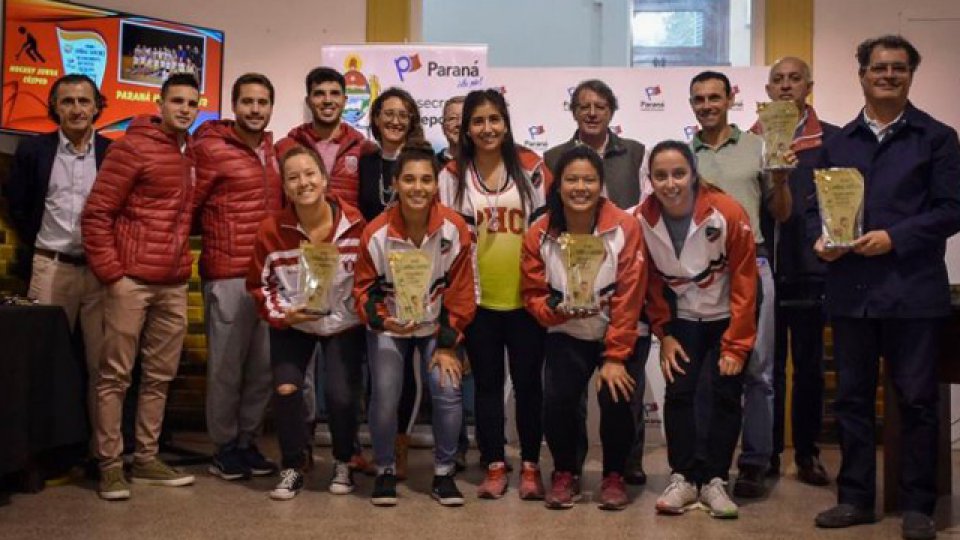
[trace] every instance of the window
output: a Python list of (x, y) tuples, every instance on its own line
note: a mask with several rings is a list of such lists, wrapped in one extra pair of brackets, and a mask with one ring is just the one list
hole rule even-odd
[(751, 0), (633, 0), (633, 11), (631, 23), (632, 41), (632, 66), (743, 65), (750, 65), (751, 39)]

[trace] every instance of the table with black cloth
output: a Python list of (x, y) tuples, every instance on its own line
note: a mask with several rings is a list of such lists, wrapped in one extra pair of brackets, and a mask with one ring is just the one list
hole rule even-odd
[[(82, 367), (76, 359), (72, 346), (71, 335), (65, 313), (62, 308), (55, 306), (0, 306), (0, 442), (0, 476), (31, 469), (35, 455), (48, 450), (84, 442), (88, 436)], [(42, 489), (42, 479), (34, 477), (34, 482), (25, 488), (32, 491)]]

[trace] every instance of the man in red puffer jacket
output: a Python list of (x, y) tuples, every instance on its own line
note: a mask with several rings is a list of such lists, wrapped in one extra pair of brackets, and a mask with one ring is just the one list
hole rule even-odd
[(260, 453), (255, 443), (271, 393), (271, 380), (268, 324), (260, 319), (252, 298), (246, 291), (245, 282), (259, 225), (270, 213), (281, 209), (282, 189), (271, 133), (265, 130), (270, 120), (274, 101), (274, 87), (268, 78), (258, 73), (248, 73), (236, 79), (232, 91), (232, 104), (235, 120), (211, 120), (200, 126), (195, 133), (194, 144), (197, 172), (193, 211), (202, 227), (202, 253), (199, 267), (202, 280), (208, 352), (207, 365), (206, 421), (209, 434), (217, 448), (209, 472), (226, 480), (233, 480), (273, 474), (277, 468)]
[(346, 84), (344, 76), (333, 68), (319, 67), (312, 70), (306, 77), (306, 96), (305, 101), (313, 116), (313, 120), (292, 129), (285, 138), (277, 143), (277, 154), (280, 158), (292, 147), (298, 144), (312, 149), (318, 153), (330, 177), (329, 192), (351, 206), (357, 207), (359, 183), (358, 166), (360, 156), (376, 151), (376, 146), (355, 129), (340, 120), (346, 104)]
[(176, 471), (157, 458), (159, 439), (169, 383), (176, 375), (187, 325), (187, 281), (190, 275), (192, 258), (188, 245), (195, 178), (193, 153), (190, 149), (188, 131), (197, 115), (200, 96), (197, 80), (190, 74), (175, 74), (164, 82), (158, 102), (160, 116), (138, 116), (133, 120), (125, 135), (110, 147), (84, 208), (81, 225), (83, 246), (91, 270), (106, 287), (104, 301), (104, 341), (100, 363), (95, 443), (101, 469), (99, 496), (110, 501), (130, 498), (129, 484), (123, 474), (121, 425), (122, 405), (142, 338), (142, 372), (137, 409), (136, 448), (131, 476), (136, 483), (171, 486), (190, 485), (195, 477)]

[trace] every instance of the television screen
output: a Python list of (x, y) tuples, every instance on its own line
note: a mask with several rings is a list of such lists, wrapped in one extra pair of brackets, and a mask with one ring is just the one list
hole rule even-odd
[(186, 72), (196, 74), (201, 86), (200, 112), (194, 127), (208, 119), (219, 118), (222, 77), (222, 59), (224, 35), (222, 31), (52, 0), (5, 0), (2, 66), (2, 107), (0, 111), (0, 130), (33, 133), (52, 131), (57, 126), (47, 117), (47, 99), (51, 86), (58, 77), (73, 73), (86, 74), (97, 83), (108, 104), (95, 125), (105, 136), (117, 137), (125, 130), (132, 117), (141, 114), (156, 114), (156, 103), (162, 83), (171, 73)]

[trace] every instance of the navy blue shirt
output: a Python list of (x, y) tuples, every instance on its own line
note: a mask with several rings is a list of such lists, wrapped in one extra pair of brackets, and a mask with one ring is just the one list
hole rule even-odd
[[(956, 131), (908, 103), (901, 118), (880, 143), (861, 115), (824, 143), (820, 167), (855, 167), (863, 174), (865, 181), (864, 208), (864, 232), (886, 230), (892, 240), (893, 250), (885, 255), (865, 257), (850, 252), (827, 265), (826, 302), (828, 313), (835, 316), (875, 318), (922, 318), (947, 316), (950, 312), (950, 297), (946, 266), (944, 260), (947, 239), (960, 230), (960, 146)], [(818, 208), (814, 199), (808, 208), (807, 230), (810, 238), (820, 237), (821, 228)]]

